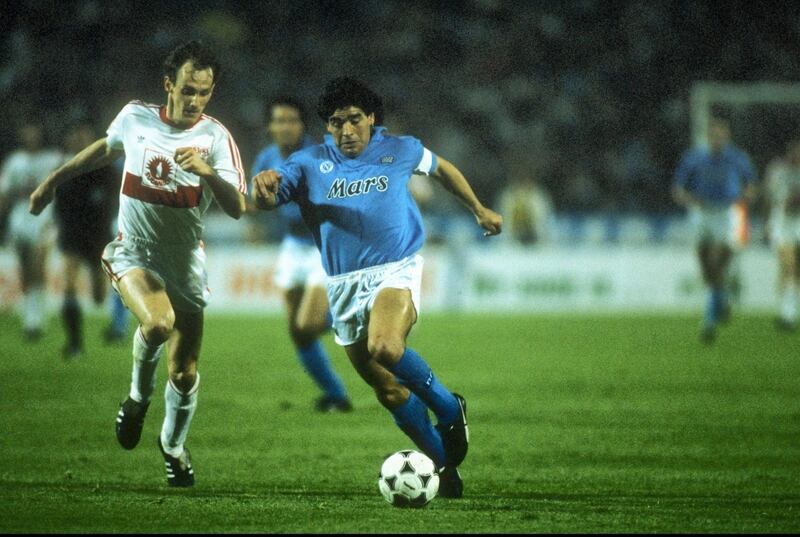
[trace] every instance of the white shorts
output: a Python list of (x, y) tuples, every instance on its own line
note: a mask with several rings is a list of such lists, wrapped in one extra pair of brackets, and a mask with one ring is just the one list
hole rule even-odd
[(690, 212), (690, 216), (696, 235), (697, 242), (709, 241), (735, 247), (735, 234), (737, 222), (737, 217), (733, 206), (727, 207), (705, 207), (698, 209), (694, 209)]
[(399, 261), (342, 274), (328, 278), (327, 291), (333, 323), (336, 343), (345, 347), (364, 339), (368, 336), (369, 315), (378, 294), (382, 289), (389, 288), (409, 289), (418, 316), (420, 312), (420, 299), (423, 259), (420, 255), (413, 255)]
[(210, 291), (207, 286), (207, 275), (205, 267), (206, 257), (202, 241), (196, 245), (164, 245), (137, 238), (127, 237), (110, 242), (105, 248), (101, 259), (103, 268), (110, 278), (114, 289), (118, 291), (117, 282), (131, 269), (138, 268), (146, 270), (156, 277), (164, 286), (173, 308), (178, 311), (189, 312), (200, 312), (207, 304), (210, 297)]
[(43, 212), (38, 215), (34, 215), (29, 212), (27, 203), (17, 202), (9, 214), (8, 229), (10, 238), (14, 245), (39, 245), (54, 241), (56, 232), (53, 220), (52, 204), (45, 208)]
[(784, 216), (782, 214), (780, 218), (771, 219), (770, 225), (771, 243), (777, 248), (790, 246), (794, 246), (800, 244), (800, 216)]
[(300, 287), (313, 287), (317, 286), (324, 287), (327, 275), (322, 265), (321, 254), (314, 244), (306, 244), (290, 239), (285, 239), (281, 244), (274, 275), (274, 282), (277, 287), (284, 290)]

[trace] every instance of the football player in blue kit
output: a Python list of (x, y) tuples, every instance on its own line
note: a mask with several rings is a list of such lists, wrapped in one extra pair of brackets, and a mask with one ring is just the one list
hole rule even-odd
[(701, 333), (701, 340), (707, 343), (714, 342), (718, 324), (729, 316), (730, 308), (725, 285), (731, 259), (735, 252), (735, 232), (737, 223), (736, 202), (753, 200), (755, 196), (755, 172), (749, 156), (731, 142), (730, 124), (725, 118), (714, 117), (709, 121), (707, 146), (693, 149), (684, 153), (675, 172), (674, 195), (676, 201), (687, 208), (696, 231), (697, 247), (703, 278), (710, 290)]
[[(304, 368), (323, 392), (314, 405), (317, 410), (323, 412), (347, 412), (353, 409), (344, 384), (334, 370), (329, 357), (319, 339), (320, 335), (330, 327), (325, 283), (326, 275), (312, 235), (303, 221), (299, 208), (294, 202), (280, 206), (278, 213), (285, 226), (285, 233), (281, 243), (275, 271), (275, 284), (282, 292), (286, 308), (290, 335), (300, 361)], [(256, 157), (252, 167), (253, 176), (264, 170), (278, 167), (295, 151), (315, 144), (311, 137), (305, 134), (303, 105), (290, 96), (279, 96), (269, 103), (267, 130), (273, 143), (264, 148)]]
[[(327, 288), (336, 342), (344, 347), (357, 372), (374, 390), (380, 403), (391, 412), (397, 425), (435, 462), (440, 473), (440, 496), (453, 498), (462, 497), (463, 484), (457, 468), (466, 456), (468, 442), (465, 398), (446, 389), (420, 355), (406, 346), (406, 338), (419, 315), (422, 258), (418, 253), (424, 240), (421, 216), (407, 186), (412, 173), (430, 175), (459, 199), (472, 211), (485, 236), (500, 234), (503, 217), (482, 205), (458, 168), (425, 148), (418, 139), (408, 136), (392, 136), (376, 123), (375, 112), (382, 110), (382, 99), (363, 83), (347, 77), (332, 80), (320, 95), (317, 112), (328, 128), (324, 143), (295, 152), (279, 169), (263, 171), (253, 178), (253, 197), (258, 208), (271, 209), (292, 201), (297, 204), (320, 252), (328, 277)], [(434, 428), (428, 413), (429, 409), (438, 417)]]

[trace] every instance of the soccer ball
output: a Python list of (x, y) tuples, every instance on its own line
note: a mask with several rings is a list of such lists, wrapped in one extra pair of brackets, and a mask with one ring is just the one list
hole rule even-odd
[(382, 465), (378, 482), (379, 490), (386, 501), (397, 507), (424, 507), (436, 496), (439, 486), (439, 477), (434, 464), (430, 458), (419, 452), (412, 450), (403, 450), (395, 453), (388, 457)]

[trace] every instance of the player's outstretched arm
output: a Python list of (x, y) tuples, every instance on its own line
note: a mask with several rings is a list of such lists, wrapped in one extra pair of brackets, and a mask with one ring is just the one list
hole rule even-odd
[(258, 173), (253, 179), (252, 197), (256, 207), (262, 210), (271, 210), (278, 206), (277, 195), (281, 179), (281, 175), (274, 170), (268, 170)]
[(482, 205), (464, 176), (453, 164), (439, 156), (436, 170), (431, 173), (432, 177), (442, 184), (445, 188), (456, 196), (462, 203), (468, 207), (475, 217), (478, 223), (485, 231), (484, 236), (498, 235), (501, 231), (503, 219), (501, 215)]
[(29, 211), (35, 215), (40, 214), (53, 199), (56, 188), (59, 184), (97, 169), (111, 164), (125, 152), (113, 149), (107, 145), (106, 138), (101, 138), (85, 148), (57, 169), (50, 173), (46, 179), (39, 185), (29, 198)]
[(213, 167), (206, 162), (196, 149), (188, 147), (177, 148), (175, 155), (175, 160), (182, 170), (199, 176), (211, 190), (218, 203), (225, 213), (235, 219), (239, 219), (246, 210), (246, 203), (244, 195), (238, 191), (236, 187), (222, 179)]

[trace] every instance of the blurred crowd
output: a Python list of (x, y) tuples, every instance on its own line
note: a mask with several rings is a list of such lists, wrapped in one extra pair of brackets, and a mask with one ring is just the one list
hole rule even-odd
[[(3, 25), (0, 77), (0, 157), (15, 146), (15, 126), (32, 119), (45, 125), (51, 143), (59, 143), (66, 125), (77, 120), (90, 120), (103, 130), (126, 101), (136, 98), (162, 103), (160, 61), (169, 49), (190, 38), (201, 38), (217, 46), (225, 68), (209, 112), (223, 121), (236, 136), (247, 164), (266, 142), (264, 128), (265, 101), (277, 93), (292, 93), (309, 105), (309, 132), (319, 137), (324, 130), (312, 110), (325, 81), (335, 76), (348, 73), (366, 80), (385, 97), (389, 129), (415, 134), (430, 148), (458, 164), (484, 199), (499, 205), (505, 191), (523, 188), (540, 192), (539, 211), (667, 215), (678, 210), (669, 196), (673, 170), (681, 152), (690, 145), (688, 93), (694, 81), (798, 80), (800, 72), (793, 45), (800, 37), (800, 3), (662, 1), (658, 2), (583, 0), (559, 1), (445, 0), (404, 1), (264, 0), (158, 2), (81, 0), (60, 3), (21, 0), (0, 6)], [(428, 211), (445, 213), (453, 207), (436, 196)]]

